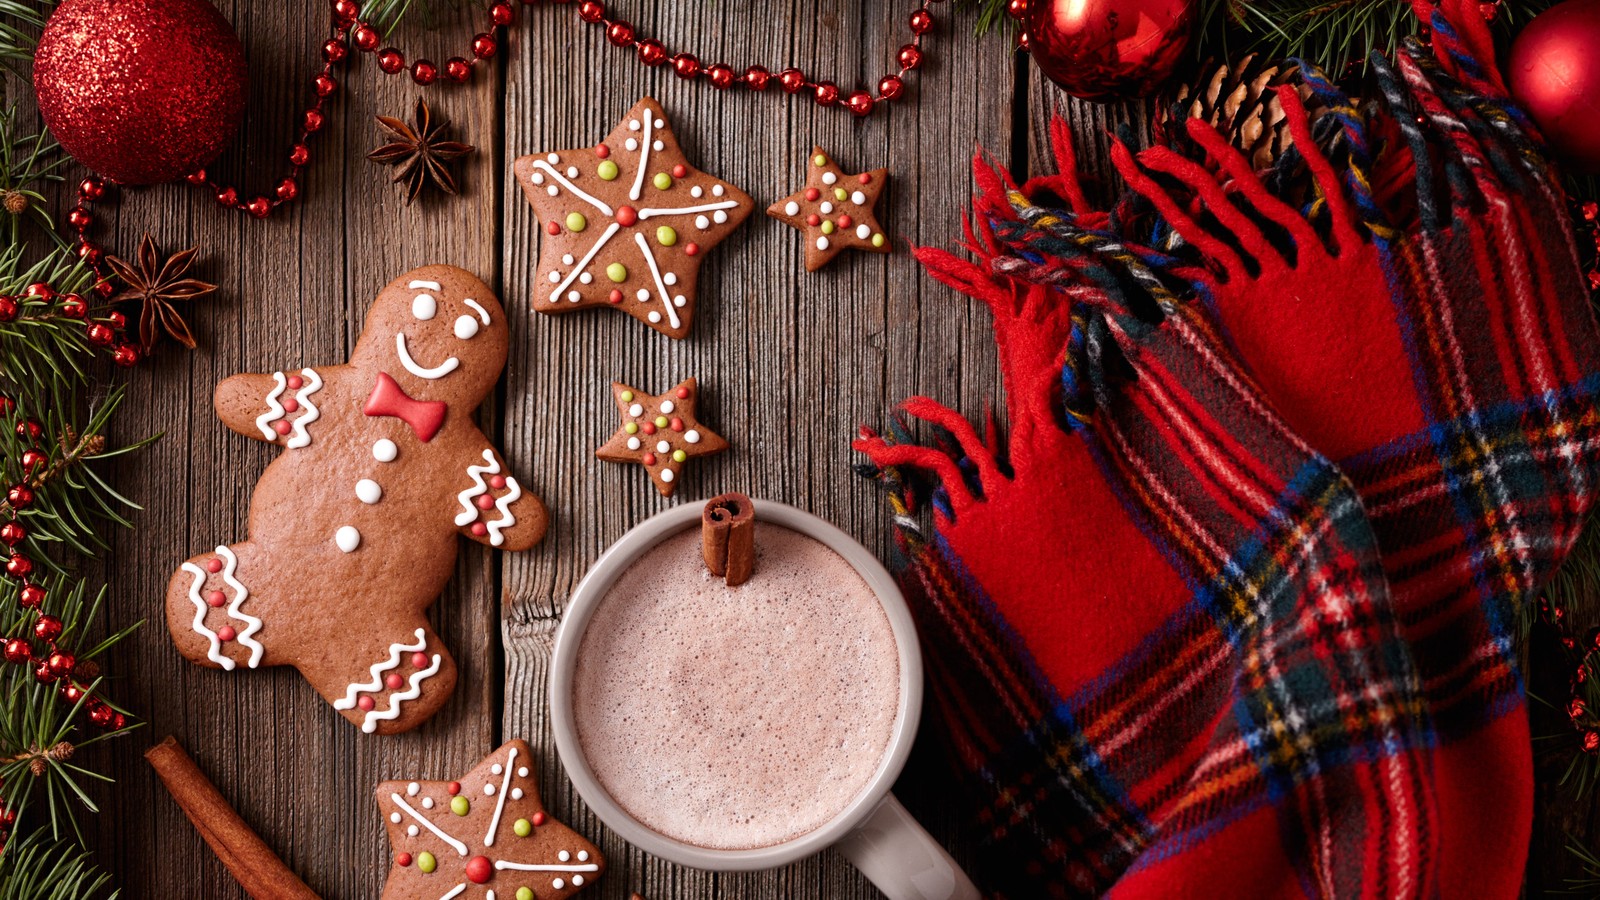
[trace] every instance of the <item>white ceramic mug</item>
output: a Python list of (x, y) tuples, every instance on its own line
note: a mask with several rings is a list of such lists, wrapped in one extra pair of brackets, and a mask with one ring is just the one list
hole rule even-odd
[(872, 554), (845, 533), (816, 516), (777, 502), (756, 500), (753, 505), (758, 523), (782, 526), (821, 541), (851, 565), (875, 592), (888, 618), (897, 644), (901, 679), (897, 719), (888, 749), (866, 788), (830, 822), (811, 832), (775, 846), (740, 850), (721, 850), (699, 847), (661, 835), (632, 818), (601, 786), (583, 753), (575, 728), (572, 692), (578, 648), (595, 609), (614, 583), (638, 558), (667, 537), (700, 525), (700, 505), (679, 506), (654, 516), (629, 531), (597, 561), (571, 596), (557, 636), (549, 685), (553, 730), (560, 758), (580, 794), (601, 819), (630, 844), (669, 861), (707, 870), (736, 871), (778, 868), (834, 845), (891, 900), (977, 900), (980, 894), (962, 870), (889, 792), (912, 749), (924, 691), (921, 659), (912, 617), (893, 579)]

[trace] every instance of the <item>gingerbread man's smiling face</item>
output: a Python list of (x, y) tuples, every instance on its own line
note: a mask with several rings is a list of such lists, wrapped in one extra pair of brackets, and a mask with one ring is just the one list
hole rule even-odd
[(389, 374), (411, 398), (475, 406), (491, 391), (505, 364), (509, 338), (504, 311), (489, 287), (466, 271), (447, 266), (428, 266), (409, 271), (386, 286), (374, 302), (350, 361), (351, 367)]

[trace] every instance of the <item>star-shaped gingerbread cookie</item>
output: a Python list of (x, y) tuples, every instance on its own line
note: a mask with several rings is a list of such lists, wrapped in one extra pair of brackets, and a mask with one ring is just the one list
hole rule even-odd
[(595, 454), (602, 460), (621, 463), (638, 463), (646, 468), (660, 493), (670, 497), (675, 490), (684, 464), (691, 457), (717, 454), (729, 448), (727, 441), (696, 420), (697, 382), (691, 377), (666, 394), (651, 396), (622, 383), (612, 383), (613, 395), (623, 422), (620, 428)]
[(676, 340), (687, 335), (693, 316), (699, 267), (706, 253), (727, 236), (753, 212), (753, 201), (744, 191), (689, 165), (657, 101), (646, 97), (634, 106), (604, 141), (591, 147), (524, 156), (514, 162), (514, 176), (537, 213), (543, 235), (532, 309), (542, 313), (559, 313), (596, 306), (615, 306)]
[(806, 271), (817, 271), (845, 249), (857, 249), (880, 253), (890, 253), (890, 244), (877, 220), (874, 207), (887, 184), (887, 169), (881, 168), (854, 175), (848, 174), (819, 147), (815, 147), (808, 161), (806, 184), (802, 189), (769, 207), (767, 214), (799, 230), (805, 238)]
[(567, 897), (598, 878), (606, 866), (597, 848), (548, 815), (540, 803), (530, 748), (524, 741), (515, 740), (503, 745), (457, 781), (387, 781), (378, 786), (375, 797), (386, 820), (394, 862), (381, 896), (383, 900), (545, 900)]

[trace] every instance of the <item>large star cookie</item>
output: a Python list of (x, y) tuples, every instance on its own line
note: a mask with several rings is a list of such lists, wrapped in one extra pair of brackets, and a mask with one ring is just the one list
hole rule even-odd
[(520, 157), (514, 164), (514, 176), (536, 211), (544, 232), (532, 309), (542, 313), (559, 313), (596, 306), (615, 306), (676, 340), (686, 336), (693, 318), (698, 270), (704, 255), (733, 231), (753, 211), (753, 200), (744, 192), (689, 165), (656, 100), (644, 98), (630, 111), (603, 142), (592, 147)]
[(683, 465), (692, 457), (716, 454), (729, 449), (727, 441), (696, 420), (697, 381), (690, 377), (671, 391), (658, 396), (651, 396), (622, 383), (614, 383), (611, 388), (623, 423), (608, 442), (596, 451), (596, 456), (602, 460), (621, 463), (638, 463), (646, 468), (660, 493), (670, 497), (676, 488)]
[(598, 878), (605, 866), (598, 849), (549, 816), (540, 804), (529, 745), (517, 739), (499, 748), (458, 781), (387, 781), (378, 786), (375, 797), (386, 819), (391, 845), (394, 849), (393, 866), (380, 898), (384, 900), (545, 900), (567, 897)]
[(846, 248), (882, 253), (890, 252), (890, 244), (877, 220), (874, 207), (887, 184), (887, 169), (880, 168), (855, 175), (846, 174), (820, 147), (815, 147), (808, 161), (806, 185), (799, 190), (768, 208), (767, 214), (801, 231), (805, 240), (806, 268), (808, 272), (820, 269)]

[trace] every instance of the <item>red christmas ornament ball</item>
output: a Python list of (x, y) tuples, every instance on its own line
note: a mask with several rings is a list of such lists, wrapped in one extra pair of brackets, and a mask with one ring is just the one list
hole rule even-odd
[(1600, 55), (1595, 48), (1600, 46), (1600, 0), (1567, 0), (1534, 17), (1514, 40), (1507, 68), (1511, 95), (1528, 111), (1560, 158), (1575, 168), (1591, 172), (1600, 171)]
[(1166, 81), (1182, 58), (1194, 32), (1198, 12), (1196, 0), (1028, 0), (1027, 36), (1032, 58), (1044, 74), (1068, 93), (1087, 100), (1107, 100), (1146, 96)]
[(53, 136), (77, 160), (109, 180), (132, 185), (167, 182), (210, 163), (233, 138), (246, 103), (248, 76), (242, 45), (231, 26), (208, 0), (65, 0), (52, 12), (41, 37), (35, 58), (34, 81), (40, 111)]

